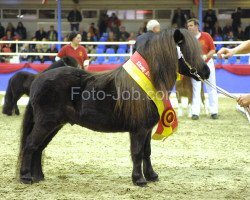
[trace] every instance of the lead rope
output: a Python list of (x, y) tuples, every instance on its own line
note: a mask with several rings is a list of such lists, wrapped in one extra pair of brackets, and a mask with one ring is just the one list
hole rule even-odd
[[(185, 63), (189, 68), (190, 69), (190, 73), (198, 78), (201, 82), (205, 83), (211, 87), (212, 88), (219, 92), (225, 96), (227, 96), (228, 97), (236, 100), (237, 98), (238, 97), (234, 95), (221, 88), (218, 86), (214, 85), (207, 80), (202, 79), (199, 74), (198, 74), (196, 69), (191, 67), (191, 66), (185, 59), (182, 53), (182, 57)], [(250, 122), (250, 114), (247, 108), (245, 107), (244, 106), (245, 113), (249, 122)]]

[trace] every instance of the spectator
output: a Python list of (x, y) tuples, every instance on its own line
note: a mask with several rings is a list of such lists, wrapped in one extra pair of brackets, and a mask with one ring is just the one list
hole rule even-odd
[[(92, 37), (92, 35), (89, 31), (87, 34), (87, 37), (85, 41), (90, 42), (96, 41), (96, 38)], [(94, 45), (87, 45), (86, 50), (87, 48), (87, 53), (90, 54), (91, 53), (95, 53), (94, 50), (95, 50)]]
[(89, 33), (88, 31), (86, 41), (97, 41), (97, 38), (94, 36), (93, 35), (90, 31)]
[[(110, 31), (108, 33), (108, 37), (107, 42), (117, 42), (118, 41), (116, 35), (115, 36), (114, 32)], [(117, 50), (117, 45), (106, 45), (106, 48), (112, 48), (116, 50)]]
[(95, 26), (95, 23), (91, 23), (89, 28), (88, 32), (91, 33), (91, 37), (98, 39), (99, 37), (98, 30)]
[(135, 45), (135, 50), (139, 49), (140, 47), (145, 45), (146, 41), (150, 39), (153, 35), (155, 33), (160, 32), (160, 25), (158, 21), (153, 19), (148, 22), (146, 28), (147, 26), (147, 32), (137, 37), (137, 39)]
[(42, 40), (44, 43), (40, 45), (40, 48), (44, 51), (42, 52), (46, 52), (49, 47), (49, 44), (45, 42), (48, 42), (47, 38), (43, 38)]
[[(32, 44), (29, 44), (29, 48), (30, 52), (35, 52), (36, 44), (32, 43), (34, 44), (30, 43)], [(33, 36), (31, 40), (33, 41), (37, 41), (35, 35), (34, 38)]]
[[(201, 45), (203, 54), (202, 57), (209, 67), (210, 71), (210, 75), (208, 79), (208, 81), (214, 85), (216, 85), (215, 72), (215, 68), (213, 60), (213, 55), (215, 52), (215, 48), (212, 37), (207, 33), (205, 32), (200, 32), (199, 29), (199, 22), (196, 18), (192, 18), (187, 21), (187, 27), (190, 32), (198, 39)], [(191, 109), (192, 111), (192, 119), (194, 120), (198, 120), (199, 118), (201, 103), (201, 82), (194, 79), (192, 79), (192, 86), (193, 93)], [(217, 91), (209, 86), (206, 86), (209, 97), (209, 107), (212, 120), (213, 119), (218, 119), (218, 96)]]
[[(232, 30), (231, 31), (230, 30), (228, 34), (224, 36), (224, 41), (235, 41), (236, 39)], [(236, 46), (232, 44), (228, 44), (227, 46), (228, 48), (232, 48)]]
[(135, 32), (130, 32), (129, 38), (127, 39), (128, 41), (132, 40), (136, 40), (136, 36)]
[(102, 13), (100, 16), (98, 23), (99, 33), (101, 38), (102, 36), (104, 35), (102, 34), (107, 32), (108, 22), (108, 15), (106, 13)]
[[(12, 41), (16, 40), (16, 37), (13, 37), (11, 31), (9, 30), (7, 30), (6, 34), (3, 38), (2, 36), (2, 40), (7, 41)], [(6, 45), (6, 48), (10, 48), (12, 53), (13, 52), (15, 51), (15, 44), (4, 44), (3, 47), (3, 49)]]
[(11, 36), (14, 37), (15, 33), (15, 29), (12, 23), (10, 22), (8, 22), (5, 32), (6, 32), (6, 35), (9, 30), (11, 32)]
[(47, 33), (45, 32), (43, 27), (40, 27), (39, 30), (36, 31), (35, 34), (36, 41), (41, 41), (42, 39), (47, 37)]
[(231, 27), (230, 22), (227, 22), (222, 31), (223, 31), (223, 37), (225, 37), (231, 30), (232, 32), (232, 25)]
[[(2, 52), (7, 53), (11, 53), (12, 51), (10, 45), (11, 44), (5, 44), (2, 49)], [(10, 58), (10, 56), (8, 55), (4, 55), (2, 59), (0, 59), (4, 62), (9, 62)]]
[(71, 27), (71, 31), (79, 31), (79, 25), (82, 20), (82, 16), (80, 11), (78, 10), (78, 6), (76, 3), (74, 9), (70, 11), (67, 18), (70, 23)]
[(82, 41), (87, 41), (87, 33), (81, 25), (80, 28), (79, 33), (80, 33), (82, 37)]
[(246, 26), (244, 33), (245, 31), (245, 40), (249, 40), (250, 38), (250, 22), (248, 26)]
[(204, 25), (205, 23), (207, 28), (206, 31), (204, 30), (206, 32), (210, 33), (210, 36), (211, 34), (213, 38), (215, 34), (215, 25), (217, 21), (217, 18), (215, 14), (212, 9), (208, 9), (208, 10), (205, 15), (203, 19)]
[[(68, 35), (67, 35), (63, 37), (63, 42), (68, 42)], [(65, 46), (65, 44), (62, 44), (61, 47)]]
[(116, 36), (119, 32), (119, 28), (121, 24), (120, 20), (118, 18), (115, 13), (111, 13), (113, 14), (108, 18), (108, 26), (109, 30), (107, 31), (112, 31)]
[(1, 25), (1, 21), (0, 23), (0, 40), (5, 34), (5, 28)]
[(50, 29), (47, 33), (47, 39), (50, 41), (57, 41), (58, 34), (56, 30), (55, 31), (53, 24), (52, 26), (51, 24)]
[(235, 39), (238, 40), (242, 41), (245, 40), (245, 35), (244, 31), (243, 31), (241, 26), (240, 25), (237, 29), (237, 32), (235, 34)]
[(137, 36), (142, 35), (142, 34), (147, 32), (147, 28), (146, 28), (148, 21), (144, 21), (143, 26), (139, 28), (137, 35)]
[(121, 26), (120, 29), (120, 31), (118, 35), (118, 40), (121, 41), (127, 41), (130, 35), (126, 30), (125, 26)]
[[(58, 49), (57, 49), (55, 44), (51, 44), (50, 46), (46, 51), (46, 53), (58, 53)], [(55, 57), (57, 56), (46, 56), (45, 59), (46, 61), (50, 61), (54, 62), (55, 61)]]
[(220, 35), (222, 38), (223, 32), (223, 31), (221, 27), (218, 22), (215, 24), (215, 33), (216, 35)]
[(232, 28), (234, 33), (238, 32), (237, 31), (237, 29), (240, 25), (241, 27), (241, 18), (242, 12), (240, 7), (239, 6), (236, 10), (236, 12), (232, 13), (231, 17), (232, 19)]
[(85, 68), (85, 69), (87, 68), (89, 64), (89, 60), (88, 58), (86, 49), (82, 46), (80, 44), (81, 40), (81, 36), (80, 34), (75, 32), (71, 32), (68, 37), (68, 39), (71, 43), (64, 46), (61, 49), (58, 53), (56, 59), (57, 60), (65, 56), (70, 56), (76, 59), (78, 63), (81, 67), (82, 69)]
[[(43, 51), (42, 46), (41, 44), (36, 44), (35, 52), (38, 53), (44, 53), (44, 49)], [(36, 55), (35, 57), (34, 55), (34, 60), (32, 61), (40, 61), (42, 64), (44, 61), (44, 56), (42, 55)]]
[(173, 17), (172, 20), (172, 27), (183, 28), (185, 28), (186, 24), (186, 19), (185, 15), (180, 8), (177, 8), (177, 11), (176, 9)]
[(16, 33), (19, 39), (22, 40), (26, 40), (27, 39), (27, 35), (26, 28), (24, 27), (22, 22), (18, 22), (16, 30)]
[[(29, 51), (29, 44), (26, 43), (22, 45), (24, 46), (21, 47), (21, 53), (28, 53)], [(28, 54), (25, 55), (20, 55), (19, 58), (20, 61), (29, 61), (30, 56), (29, 58)]]

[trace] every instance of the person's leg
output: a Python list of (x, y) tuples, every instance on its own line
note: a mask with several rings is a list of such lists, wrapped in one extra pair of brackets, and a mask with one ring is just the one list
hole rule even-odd
[[(208, 91), (209, 101), (209, 106), (210, 114), (214, 116), (214, 118), (218, 118), (219, 117), (214, 115), (216, 114), (217, 116), (218, 112), (218, 94), (216, 90), (207, 85), (206, 84), (207, 93)], [(207, 63), (210, 69), (210, 76), (208, 80), (208, 81), (214, 85), (216, 85), (216, 81), (215, 70), (214, 64), (212, 60), (211, 60)]]
[(79, 31), (79, 23), (76, 23), (75, 26), (76, 31)]
[(74, 29), (74, 24), (71, 23), (70, 26), (71, 24), (71, 31), (75, 30)]

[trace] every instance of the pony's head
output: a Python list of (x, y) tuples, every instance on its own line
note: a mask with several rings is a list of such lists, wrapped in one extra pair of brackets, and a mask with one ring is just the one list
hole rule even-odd
[[(177, 52), (180, 54), (178, 55), (179, 61), (179, 73), (193, 78), (197, 80), (200, 80), (194, 74), (193, 72), (197, 72), (197, 73), (202, 79), (206, 79), (209, 77), (210, 73), (209, 67), (207, 65), (203, 60), (201, 56), (202, 55), (201, 50), (199, 43), (195, 37), (194, 39), (194, 36), (190, 34), (188, 30), (184, 29), (178, 29), (174, 31), (174, 38), (175, 42), (177, 45)], [(181, 52), (178, 52), (178, 46), (179, 47), (179, 51)]]
[(145, 43), (146, 44), (137, 50), (146, 60), (150, 67), (150, 71), (152, 82), (154, 86), (157, 90), (164, 91), (170, 91), (173, 87), (176, 81), (176, 71), (184, 75), (193, 77), (186, 63), (178, 60), (177, 45), (179, 46), (184, 58), (197, 72), (202, 78), (207, 79), (209, 76), (210, 72), (208, 67), (201, 57), (201, 48), (196, 38), (190, 33), (185, 29), (178, 29), (174, 30), (172, 29), (168, 29), (156, 34), (149, 40)]
[(69, 56), (66, 56), (57, 61), (53, 63), (45, 70), (44, 71), (44, 72), (49, 70), (61, 67), (67, 66), (76, 68), (80, 68), (77, 66), (79, 66), (78, 62), (73, 57)]
[(61, 60), (64, 64), (64, 66), (68, 66), (76, 68), (80, 67), (78, 66), (78, 62), (73, 57), (69, 56), (63, 56), (65, 57), (61, 58)]

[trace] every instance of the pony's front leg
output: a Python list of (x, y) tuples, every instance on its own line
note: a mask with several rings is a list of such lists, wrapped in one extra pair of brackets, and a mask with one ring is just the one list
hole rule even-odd
[(144, 146), (147, 135), (147, 131), (144, 129), (142, 129), (136, 132), (130, 132), (131, 151), (131, 155), (133, 163), (132, 180), (135, 185), (141, 186), (145, 186), (147, 183), (147, 182), (142, 173), (142, 163), (144, 151)]
[(14, 106), (15, 113), (16, 115), (20, 115), (20, 113), (19, 109), (17, 105), (17, 102)]
[(152, 181), (154, 182), (159, 180), (158, 175), (153, 169), (151, 162), (151, 157), (150, 159), (151, 153), (151, 134), (152, 130), (150, 130), (147, 135), (144, 147), (144, 151), (143, 164), (143, 172), (145, 177), (147, 181)]

